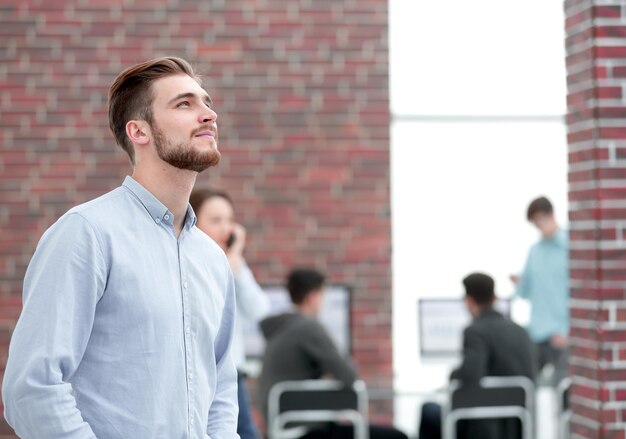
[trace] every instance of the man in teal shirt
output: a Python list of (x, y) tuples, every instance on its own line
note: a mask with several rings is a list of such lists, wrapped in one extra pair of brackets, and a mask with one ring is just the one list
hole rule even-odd
[(512, 276), (512, 280), (518, 285), (516, 295), (530, 301), (532, 308), (528, 329), (530, 337), (538, 346), (539, 370), (551, 363), (555, 369), (554, 379), (556, 383), (567, 374), (567, 337), (569, 330), (569, 279), (568, 256), (568, 232), (560, 228), (556, 221), (551, 202), (544, 196), (531, 201), (527, 211), (527, 219), (540, 231), (542, 238), (532, 246), (528, 254), (526, 264), (521, 277)]

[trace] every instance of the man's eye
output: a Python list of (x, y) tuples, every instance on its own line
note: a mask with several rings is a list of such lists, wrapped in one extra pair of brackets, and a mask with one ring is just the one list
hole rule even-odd
[(190, 103), (187, 101), (181, 101), (183, 102), (179, 102), (176, 106), (177, 107), (186, 107), (190, 106)]

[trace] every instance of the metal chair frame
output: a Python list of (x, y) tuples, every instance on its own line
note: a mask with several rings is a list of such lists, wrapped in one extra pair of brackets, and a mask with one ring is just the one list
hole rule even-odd
[(560, 381), (556, 388), (556, 401), (558, 421), (558, 428), (559, 438), (564, 439), (569, 439), (569, 423), (572, 413), (567, 401), (569, 390), (571, 386), (571, 378), (565, 378)]
[(306, 426), (286, 427), (290, 423), (334, 422), (347, 421), (354, 425), (355, 439), (369, 439), (368, 404), (367, 388), (364, 382), (360, 380), (355, 382), (350, 390), (355, 393), (356, 405), (352, 407), (339, 407), (334, 405), (332, 400), (328, 400), (328, 407), (323, 409), (318, 408), (304, 409), (292, 409), (288, 408), (281, 410), (280, 398), (288, 393), (300, 394), (305, 398), (313, 392), (326, 392), (330, 391), (345, 392), (347, 389), (342, 382), (333, 380), (303, 380), (299, 381), (285, 381), (277, 383), (270, 389), (268, 400), (268, 439), (293, 439), (301, 436), (306, 433)]
[(448, 402), (442, 413), (443, 439), (457, 439), (457, 421), (464, 420), (510, 418), (517, 418), (522, 423), (523, 439), (532, 439), (534, 430), (534, 413), (535, 387), (533, 382), (526, 377), (520, 376), (512, 377), (483, 377), (480, 382), (480, 387), (484, 389), (509, 388), (515, 387), (523, 389), (525, 402), (524, 406), (514, 404), (510, 405), (492, 405), (463, 408), (451, 408), (453, 393), (461, 388), (461, 382), (452, 380), (448, 389)]

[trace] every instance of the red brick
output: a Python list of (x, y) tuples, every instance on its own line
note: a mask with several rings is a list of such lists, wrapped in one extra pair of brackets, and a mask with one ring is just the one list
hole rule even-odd
[[(626, 78), (626, 69), (620, 65), (626, 58), (626, 44), (605, 46), (605, 39), (623, 38), (626, 34), (626, 28), (618, 22), (623, 13), (621, 6), (602, 5), (597, 7), (586, 1), (565, 0), (566, 28), (570, 33), (576, 29), (577, 33), (568, 37), (566, 43), (570, 53), (567, 60), (569, 85), (573, 88), (586, 83), (587, 88), (568, 94), (568, 140), (570, 144), (589, 140), (591, 147), (587, 150), (569, 152), (569, 164), (585, 163), (591, 165), (587, 170), (572, 170), (567, 179), (572, 184), (599, 182), (599, 188), (590, 190), (570, 190), (571, 201), (620, 202), (626, 197), (619, 184), (611, 183), (626, 179), (626, 167), (610, 162), (610, 158), (621, 160), (626, 156), (624, 147), (619, 144), (626, 140), (626, 132), (623, 128), (606, 126), (610, 120), (621, 120), (626, 114), (626, 106), (621, 105), (622, 87), (601, 85), (602, 78)], [(599, 348), (572, 346), (572, 370), (573, 377), (585, 377), (601, 384), (603, 391), (578, 385), (572, 388), (573, 395), (593, 401), (624, 400), (623, 390), (607, 391), (611, 384), (626, 383), (626, 371), (620, 367), (626, 355), (623, 348), (613, 349), (613, 342), (626, 342), (626, 329), (611, 329), (612, 317), (618, 322), (626, 321), (626, 311), (619, 305), (614, 314), (610, 314), (607, 307), (600, 305), (609, 300), (625, 300), (626, 290), (616, 285), (623, 283), (626, 287), (626, 276), (619, 263), (626, 260), (626, 253), (617, 242), (623, 232), (613, 227), (579, 229), (576, 225), (580, 221), (601, 220), (626, 221), (626, 209), (618, 206), (612, 208), (580, 208), (570, 213), (572, 249), (570, 255), (571, 261), (586, 261), (590, 268), (572, 268), (571, 279), (583, 285), (574, 284), (571, 293), (572, 298), (596, 301), (597, 309), (571, 308), (571, 316), (591, 325), (585, 328), (573, 323), (572, 338), (592, 341)], [(624, 419), (620, 409), (604, 407), (599, 411), (578, 403), (572, 398), (572, 407), (575, 415), (571, 431), (581, 437), (624, 438), (624, 428), (605, 428), (604, 425), (620, 425)], [(600, 422), (600, 428), (596, 431), (576, 421), (577, 417)], [(576, 249), (577, 242), (597, 243), (596, 248)], [(614, 104), (596, 103), (597, 107), (589, 106), (596, 99), (615, 100)], [(617, 143), (612, 150), (598, 147), (599, 142), (605, 145), (610, 141)], [(577, 70), (584, 63), (593, 63), (598, 67)], [(603, 19), (593, 23), (591, 17)], [(602, 283), (591, 285), (592, 279)], [(614, 18), (615, 24), (605, 22)], [(614, 286), (603, 287), (610, 282)]]

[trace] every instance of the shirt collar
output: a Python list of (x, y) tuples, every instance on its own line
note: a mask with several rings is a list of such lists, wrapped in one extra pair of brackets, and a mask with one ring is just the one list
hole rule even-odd
[(187, 229), (192, 227), (196, 224), (197, 220), (195, 213), (192, 208), (190, 204), (188, 204), (185, 221), (185, 228), (188, 228)]
[(173, 224), (173, 216), (169, 211), (166, 206), (161, 203), (155, 196), (130, 176), (127, 175), (122, 185), (133, 193), (148, 212), (155, 223), (160, 224), (161, 222)]
[[(166, 206), (159, 201), (155, 196), (130, 176), (126, 176), (123, 185), (135, 195), (146, 209), (156, 224), (165, 223), (173, 226), (173, 222), (174, 218), (172, 213), (168, 210)], [(185, 219), (184, 229), (189, 229), (195, 225), (196, 221), (196, 217), (190, 204), (188, 204)]]

